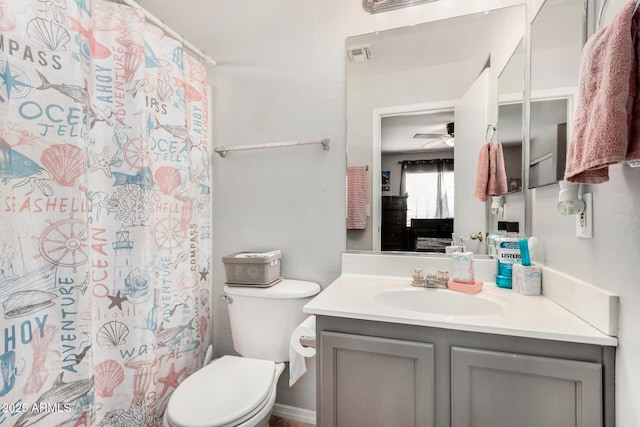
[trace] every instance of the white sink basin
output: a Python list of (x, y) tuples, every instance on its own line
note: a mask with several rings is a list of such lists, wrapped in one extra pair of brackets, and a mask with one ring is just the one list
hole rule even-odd
[(378, 303), (400, 309), (426, 313), (456, 316), (491, 316), (504, 314), (508, 302), (499, 300), (497, 302), (495, 297), (490, 299), (481, 294), (469, 294), (443, 289), (406, 288), (380, 291), (372, 297)]

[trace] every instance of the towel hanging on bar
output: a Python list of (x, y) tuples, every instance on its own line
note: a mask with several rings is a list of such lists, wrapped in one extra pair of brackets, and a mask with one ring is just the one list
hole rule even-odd
[(367, 202), (367, 166), (351, 166), (347, 168), (347, 230), (365, 230), (367, 222), (367, 214), (366, 210)]

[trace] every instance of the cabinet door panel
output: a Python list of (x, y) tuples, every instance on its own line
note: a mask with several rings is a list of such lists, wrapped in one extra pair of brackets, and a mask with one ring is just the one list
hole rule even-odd
[(473, 349), (452, 347), (451, 358), (452, 380), (451, 397), (452, 425), (456, 427), (500, 427), (504, 426), (535, 427), (589, 427), (602, 426), (602, 369), (601, 364)]
[(434, 359), (433, 348), (430, 344), (322, 331), (320, 335), (321, 403), (320, 423), (324, 427), (343, 427), (364, 426), (371, 427), (402, 426), (434, 426)]

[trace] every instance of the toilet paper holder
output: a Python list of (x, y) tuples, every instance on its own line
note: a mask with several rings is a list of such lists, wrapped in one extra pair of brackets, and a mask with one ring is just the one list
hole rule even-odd
[(300, 343), (303, 347), (312, 348), (316, 348), (316, 341), (315, 337), (307, 336), (303, 336), (301, 337), (300, 338)]

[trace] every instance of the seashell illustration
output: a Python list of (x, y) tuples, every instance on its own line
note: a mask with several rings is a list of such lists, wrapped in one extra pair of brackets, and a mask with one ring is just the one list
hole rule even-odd
[(166, 195), (170, 195), (174, 189), (181, 185), (181, 178), (180, 174), (174, 167), (168, 166), (164, 166), (157, 169), (154, 174), (154, 180), (156, 183), (160, 192)]
[(117, 321), (111, 321), (104, 324), (99, 330), (96, 336), (97, 343), (103, 346), (108, 346), (112, 349), (122, 344), (126, 343), (126, 338), (129, 333), (129, 328), (123, 322)]
[(157, 83), (157, 89), (156, 87), (158, 97), (161, 102), (165, 102), (169, 100), (174, 92), (174, 91), (170, 84), (163, 80), (158, 80)]
[(57, 144), (49, 147), (43, 151), (41, 158), (41, 163), (49, 172), (54, 182), (62, 186), (73, 187), (76, 179), (84, 174), (84, 169), (85, 159), (83, 151), (79, 148), (73, 145), (67, 144)]
[(66, 45), (70, 40), (70, 35), (62, 26), (55, 22), (46, 20), (41, 18), (34, 18), (27, 25), (27, 34), (31, 40), (41, 45), (45, 49), (49, 51), (55, 51), (66, 50)]
[(97, 364), (94, 369), (94, 385), (96, 394), (101, 397), (110, 397), (113, 395), (113, 391), (124, 381), (124, 370), (120, 364), (114, 360), (109, 359)]
[(58, 297), (58, 295), (48, 292), (37, 290), (16, 291), (8, 297), (6, 301), (2, 304), (5, 312), (4, 315), (5, 318), (12, 318), (27, 315), (53, 305), (54, 304), (52, 300)]

